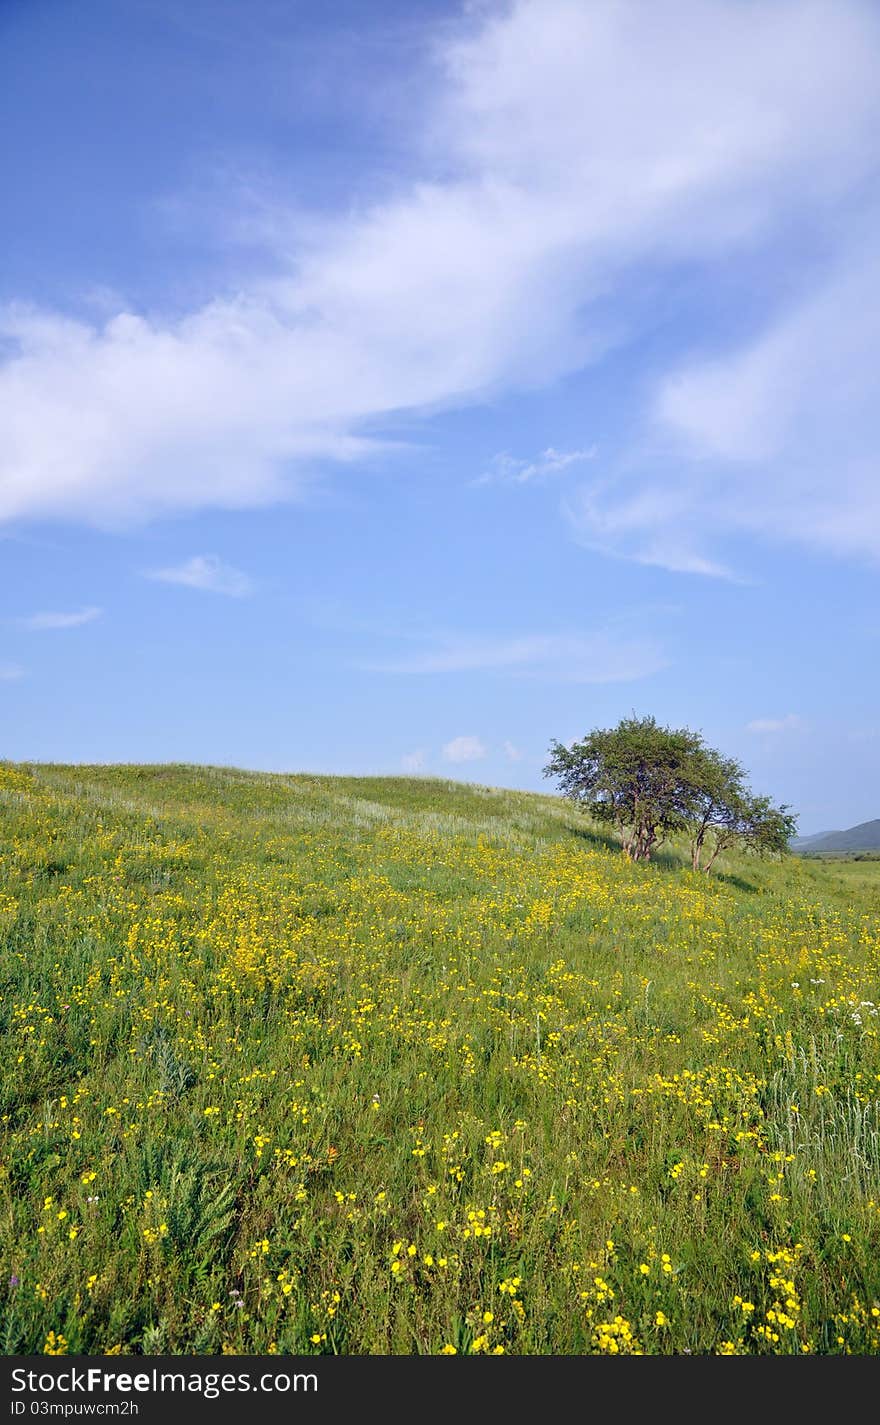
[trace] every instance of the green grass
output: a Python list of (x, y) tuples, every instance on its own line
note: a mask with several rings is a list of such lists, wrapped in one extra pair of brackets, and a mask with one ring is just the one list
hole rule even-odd
[(872, 1353), (880, 1349), (880, 975), (880, 864), (864, 861), (720, 859), (711, 878), (692, 873), (683, 844), (667, 846), (650, 866), (628, 865), (609, 837), (557, 798), (423, 779), (272, 776), (219, 768), (0, 766), (0, 1025), (3, 1029), (0, 1326), (4, 1352), (435, 1353)]

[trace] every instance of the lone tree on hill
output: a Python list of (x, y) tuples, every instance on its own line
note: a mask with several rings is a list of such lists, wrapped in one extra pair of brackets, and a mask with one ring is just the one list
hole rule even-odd
[(557, 776), (562, 794), (588, 809), (596, 819), (613, 825), (620, 834), (625, 853), (633, 860), (649, 860), (653, 848), (672, 832), (684, 830), (696, 809), (692, 772), (702, 752), (702, 738), (686, 729), (661, 728), (653, 717), (637, 718), (633, 715), (609, 730), (594, 730), (586, 738), (568, 748), (556, 741), (550, 746), (551, 759), (544, 771), (545, 776)]
[(769, 798), (755, 796), (746, 785), (744, 768), (737, 762), (706, 746), (701, 735), (686, 728), (674, 729), (659, 726), (654, 718), (632, 716), (609, 730), (596, 729), (569, 748), (554, 740), (544, 775), (557, 777), (561, 793), (590, 812), (596, 819), (612, 825), (620, 835), (624, 853), (632, 860), (649, 861), (654, 848), (674, 832), (689, 832), (693, 869), (709, 872), (722, 850), (736, 843), (761, 854), (784, 852), (797, 826), (786, 805), (775, 807)]

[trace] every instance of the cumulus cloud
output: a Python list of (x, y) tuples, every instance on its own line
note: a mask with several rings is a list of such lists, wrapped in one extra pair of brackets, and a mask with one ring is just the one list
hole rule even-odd
[(90, 606), (77, 611), (65, 612), (41, 612), (25, 617), (18, 621), (20, 626), (31, 631), (64, 630), (82, 626), (100, 617), (102, 611), (99, 607)]
[(798, 714), (790, 713), (780, 718), (759, 718), (751, 721), (745, 726), (748, 732), (757, 734), (778, 733), (801, 729), (804, 725), (803, 719)]
[(455, 738), (443, 746), (442, 753), (445, 760), (454, 763), (465, 763), (484, 759), (488, 754), (488, 749), (478, 736), (464, 735)]
[(470, 636), (435, 638), (429, 647), (403, 657), (369, 665), (371, 671), (417, 675), (434, 675), (467, 672), (508, 673), (576, 683), (608, 683), (638, 679), (661, 670), (668, 661), (661, 647), (653, 638), (627, 636), (607, 631), (570, 634), (542, 634), (493, 639)]
[[(595, 358), (626, 330), (625, 299), (632, 274), (649, 264), (727, 261), (804, 212), (835, 213), (875, 168), (879, 107), (880, 15), (862, 0), (771, 0), (760, 6), (725, 0), (628, 0), (586, 7), (580, 0), (516, 0), (498, 11), (467, 8), (458, 26), (444, 29), (411, 122), (410, 171), (374, 202), (321, 222), (282, 212), (265, 225), (265, 274), (182, 315), (127, 311), (94, 322), (19, 305), (0, 319), (0, 519), (58, 516), (109, 524), (174, 510), (254, 506), (298, 494), (322, 462), (359, 460), (372, 452), (382, 422), (404, 411), (432, 410), (526, 384), (545, 383)], [(733, 461), (775, 448), (804, 405), (793, 375), (778, 413), (763, 398), (783, 360), (770, 336), (770, 351), (739, 369), (740, 383), (757, 415), (752, 433), (737, 433), (718, 369), (689, 369), (659, 391), (658, 420), (697, 442), (719, 443)], [(853, 533), (872, 489), (867, 467), (873, 448), (859, 441), (863, 471), (850, 477), (830, 540), (843, 551), (863, 546)], [(600, 537), (664, 561), (669, 530), (637, 535)], [(684, 568), (703, 558), (696, 536), (669, 556)], [(624, 299), (612, 331), (599, 314), (615, 296)]]
[(197, 555), (179, 565), (148, 571), (146, 577), (162, 582), (180, 585), (202, 591), (237, 597), (245, 596), (252, 591), (252, 583), (248, 576), (241, 571), (220, 561), (216, 555)]

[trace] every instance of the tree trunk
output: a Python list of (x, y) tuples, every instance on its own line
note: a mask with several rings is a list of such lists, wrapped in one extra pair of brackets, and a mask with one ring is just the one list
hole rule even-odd
[(704, 869), (707, 876), (711, 871), (712, 867), (720, 852), (723, 848), (723, 843), (717, 842), (714, 848), (711, 856)]
[(696, 872), (701, 871), (701, 859), (707, 831), (707, 824), (705, 820), (697, 827), (692, 844), (692, 869)]

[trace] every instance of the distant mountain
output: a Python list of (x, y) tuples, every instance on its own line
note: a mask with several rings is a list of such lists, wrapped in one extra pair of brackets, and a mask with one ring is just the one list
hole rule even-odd
[(792, 839), (789, 844), (791, 850), (796, 851), (803, 849), (812, 844), (829, 836), (833, 836), (841, 834), (838, 830), (826, 830), (804, 837), (797, 837)]
[(791, 844), (791, 849), (797, 853), (806, 854), (833, 852), (855, 852), (880, 850), (880, 818), (855, 826), (846, 830), (821, 833), (805, 838), (797, 838)]

